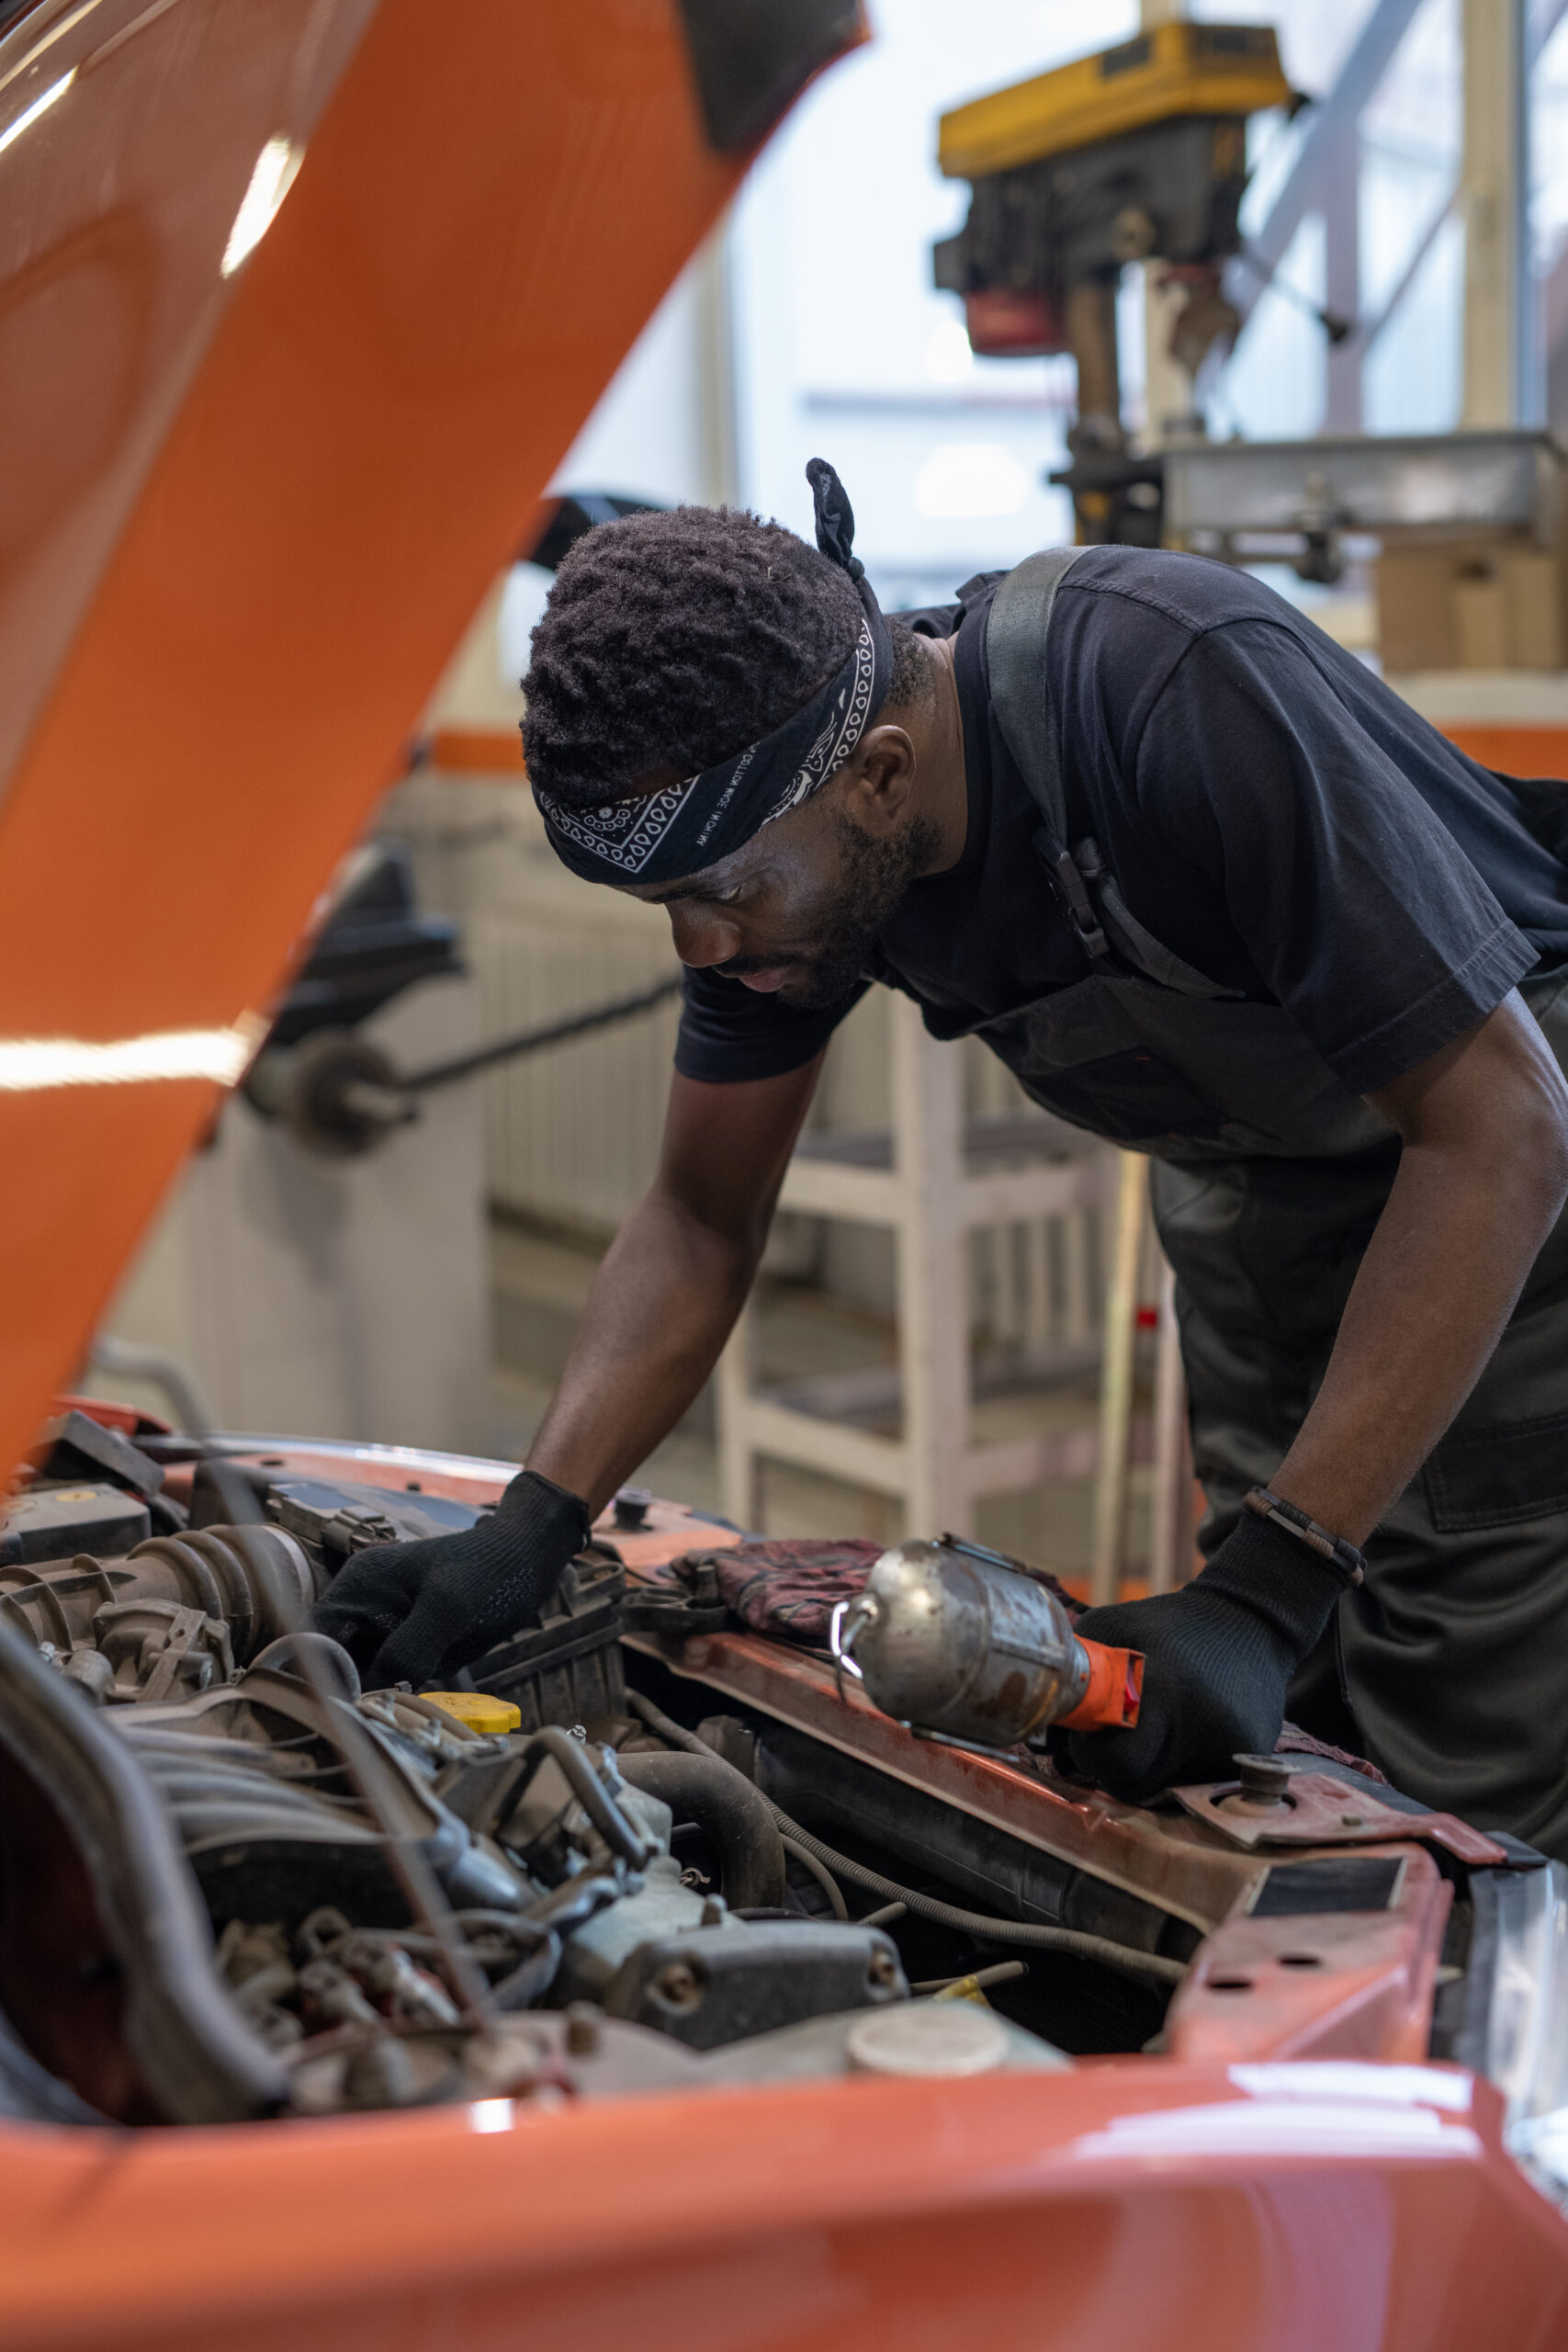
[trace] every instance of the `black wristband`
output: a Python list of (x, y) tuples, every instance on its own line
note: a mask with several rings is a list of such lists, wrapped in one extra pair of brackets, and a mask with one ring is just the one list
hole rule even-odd
[(1325, 1565), (1337, 1572), (1348, 1587), (1362, 1584), (1366, 1565), (1362, 1553), (1346, 1539), (1334, 1535), (1298, 1507), (1283, 1499), (1266, 1487), (1258, 1485), (1244, 1497), (1244, 1507), (1260, 1519), (1270, 1520), (1315, 1554)]

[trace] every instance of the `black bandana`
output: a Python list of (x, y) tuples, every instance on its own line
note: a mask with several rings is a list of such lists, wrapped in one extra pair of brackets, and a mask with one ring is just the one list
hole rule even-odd
[(578, 876), (595, 882), (664, 882), (680, 879), (712, 865), (750, 841), (763, 826), (807, 802), (850, 756), (885, 702), (893, 674), (893, 650), (886, 624), (852, 546), (853, 512), (836, 473), (826, 461), (814, 458), (806, 469), (815, 498), (817, 546), (855, 582), (863, 611), (855, 646), (842, 669), (784, 725), (733, 758), (645, 797), (577, 808), (536, 787), (535, 797), (555, 853)]

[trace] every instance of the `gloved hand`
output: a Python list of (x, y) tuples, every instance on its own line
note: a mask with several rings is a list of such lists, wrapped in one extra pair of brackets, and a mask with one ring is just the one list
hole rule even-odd
[(523, 1471), (506, 1488), (493, 1512), (468, 1530), (425, 1539), (369, 1546), (348, 1559), (311, 1613), (311, 1624), (347, 1648), (372, 1690), (407, 1679), (417, 1689), (441, 1673), (454, 1671), (520, 1629), (548, 1600), (569, 1562), (588, 1539), (592, 1519), (582, 1500), (531, 1469)]
[(1175, 1593), (1090, 1610), (1075, 1621), (1074, 1633), (1102, 1644), (1140, 1650), (1145, 1657), (1140, 1720), (1133, 1729), (1067, 1735), (1071, 1768), (1126, 1802), (1140, 1802), (1168, 1786), (1232, 1777), (1235, 1753), (1272, 1753), (1282, 1724), (1287, 1684), (1326, 1625), (1344, 1586), (1341, 1576), (1274, 1522), (1247, 1512), (1196, 1578)]

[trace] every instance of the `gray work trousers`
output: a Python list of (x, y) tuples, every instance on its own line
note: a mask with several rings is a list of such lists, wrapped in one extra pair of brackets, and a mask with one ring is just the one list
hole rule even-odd
[[(1292, 1688), (1290, 1712), (1309, 1729), (1353, 1742), (1409, 1794), (1568, 1859), (1568, 1212), (1545, 1244), (1497, 1350), (1453, 1426), (1367, 1544), (1367, 1582), (1343, 1598), (1333, 1634)], [(1320, 1385), (1359, 1261), (1385, 1200), (1395, 1160), (1359, 1162), (1261, 1160), (1201, 1168), (1156, 1162), (1153, 1187), (1156, 1225), (1176, 1272), (1196, 1467), (1210, 1503), (1200, 1539), (1209, 1552), (1234, 1526), (1246, 1488), (1275, 1474)], [(1549, 992), (1526, 989), (1560, 1063), (1568, 1069), (1568, 993), (1559, 980)]]

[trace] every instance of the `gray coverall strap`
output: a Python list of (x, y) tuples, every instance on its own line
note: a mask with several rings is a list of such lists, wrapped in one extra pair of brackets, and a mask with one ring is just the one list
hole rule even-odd
[(997, 586), (987, 624), (987, 646), (991, 699), (1006, 743), (1043, 820), (1035, 842), (1094, 969), (1114, 972), (1121, 962), (1180, 994), (1207, 999), (1236, 995), (1182, 961), (1133, 916), (1091, 839), (1068, 851), (1067, 815), (1055, 718), (1047, 683), (1043, 652), (1057, 589), (1083, 548), (1068, 547), (1040, 550), (1023, 560)]
[(1179, 994), (1205, 999), (1242, 999), (1243, 992), (1212, 981), (1168, 948), (1136, 919), (1122, 896), (1113, 876), (1101, 862), (1096, 843), (1090, 839), (1077, 844), (1077, 865), (1099, 903), (1102, 923), (1112, 944), (1130, 966)]
[(1004, 739), (1039, 808), (1051, 846), (1061, 853), (1066, 850), (1067, 820), (1055, 722), (1044, 671), (1043, 653), (1056, 593), (1068, 570), (1085, 550), (1076, 546), (1041, 550), (1025, 559), (997, 587), (988, 621), (987, 645), (992, 699)]

